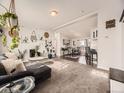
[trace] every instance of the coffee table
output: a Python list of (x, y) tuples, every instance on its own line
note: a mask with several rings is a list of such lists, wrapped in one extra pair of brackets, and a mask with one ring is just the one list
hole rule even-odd
[(28, 93), (35, 87), (34, 78), (30, 76), (28, 77), (26, 77), (12, 82), (14, 83), (11, 87), (10, 84), (7, 84), (1, 87), (0, 89), (0, 93)]

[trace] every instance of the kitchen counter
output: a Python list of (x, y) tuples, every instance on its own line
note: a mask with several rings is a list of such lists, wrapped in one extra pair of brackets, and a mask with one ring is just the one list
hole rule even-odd
[(124, 83), (124, 71), (112, 68), (110, 68), (110, 79), (123, 83)]

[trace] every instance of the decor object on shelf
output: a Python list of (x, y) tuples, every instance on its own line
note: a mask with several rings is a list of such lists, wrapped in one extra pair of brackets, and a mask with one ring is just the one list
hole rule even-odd
[(33, 31), (31, 35), (30, 39), (32, 42), (36, 42), (37, 41), (37, 37), (35, 31)]
[(47, 32), (45, 32), (44, 35), (45, 38), (49, 38), (49, 33)]
[(113, 20), (106, 21), (106, 29), (115, 27), (116, 25), (116, 20), (115, 19), (111, 19)]
[(43, 37), (40, 37), (40, 40), (43, 40)]
[(37, 45), (35, 48), (35, 56), (41, 56), (41, 53), (39, 51), (40, 45)]
[(19, 54), (18, 59), (24, 60), (24, 57), (27, 51), (28, 50), (21, 51), (18, 49)]
[(22, 37), (20, 38), (22, 39), (21, 42), (22, 43), (28, 43), (28, 39), (29, 41), (28, 37), (25, 36), (23, 40)]
[(38, 45), (34, 48), (36, 49), (30, 49), (30, 57), (37, 57), (41, 56), (41, 53), (39, 51), (40, 46)]
[(30, 57), (35, 57), (35, 49), (30, 49)]

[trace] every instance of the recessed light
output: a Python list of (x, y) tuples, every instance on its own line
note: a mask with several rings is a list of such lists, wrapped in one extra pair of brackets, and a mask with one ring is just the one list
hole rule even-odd
[(58, 11), (54, 10), (53, 9), (50, 13), (51, 16), (57, 16), (58, 15)]

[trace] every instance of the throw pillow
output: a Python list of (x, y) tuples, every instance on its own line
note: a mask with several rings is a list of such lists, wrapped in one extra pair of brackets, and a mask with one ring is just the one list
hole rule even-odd
[(11, 71), (16, 68), (15, 60), (11, 59), (5, 59), (7, 60), (2, 60), (1, 62), (3, 65), (7, 73), (10, 74)]
[(10, 59), (18, 60), (17, 59), (17, 55), (16, 57), (15, 53), (8, 52), (4, 54), (6, 55), (4, 56), (6, 56)]
[(16, 67), (16, 73), (26, 71), (26, 69), (23, 63), (19, 63)]

